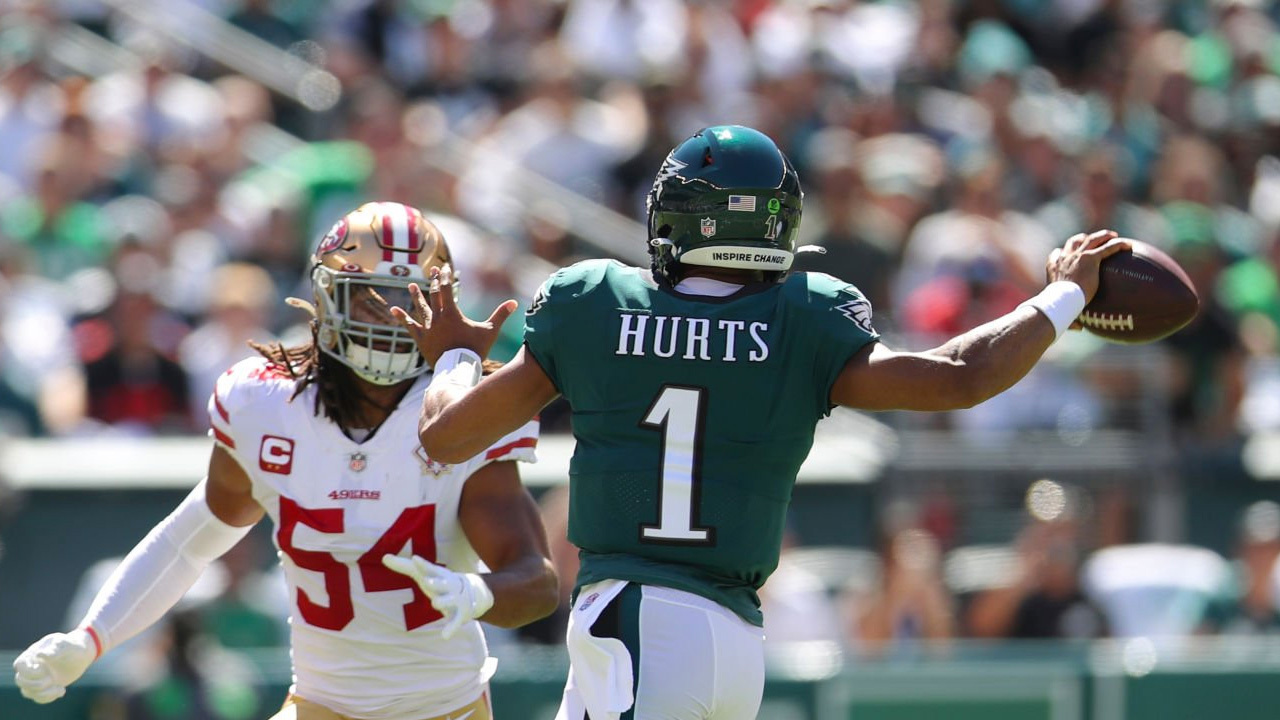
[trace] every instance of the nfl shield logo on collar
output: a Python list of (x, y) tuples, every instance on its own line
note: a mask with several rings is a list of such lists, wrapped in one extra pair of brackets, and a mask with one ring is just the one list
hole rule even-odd
[(349, 468), (354, 472), (361, 472), (367, 468), (367, 456), (361, 452), (354, 452), (349, 457)]
[(705, 237), (713, 237), (716, 233), (716, 220), (712, 218), (705, 218), (701, 220), (700, 226), (701, 234)]

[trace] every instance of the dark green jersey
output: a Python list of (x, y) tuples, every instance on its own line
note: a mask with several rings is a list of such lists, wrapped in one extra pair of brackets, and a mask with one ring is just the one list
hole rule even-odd
[(794, 273), (780, 284), (748, 287), (726, 298), (685, 295), (654, 283), (649, 271), (595, 259), (560, 270), (541, 289), (526, 315), (525, 344), (570, 405), (576, 446), (570, 467), (570, 540), (583, 551), (579, 585), (611, 578), (675, 587), (714, 599), (759, 626), (761, 620), (756, 592), (777, 565), (787, 506), (798, 470), (810, 450), (817, 421), (830, 411), (829, 390), (848, 358), (877, 337), (870, 323), (871, 308), (856, 288), (823, 273)]

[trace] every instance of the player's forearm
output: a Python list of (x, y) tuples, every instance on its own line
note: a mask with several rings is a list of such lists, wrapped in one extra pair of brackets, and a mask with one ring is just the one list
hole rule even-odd
[(537, 364), (528, 360), (522, 349), (513, 360), (472, 387), (457, 383), (432, 381), (424, 396), (423, 409), (419, 424), (419, 438), (428, 456), (440, 462), (457, 463), (473, 457), (507, 434), (514, 431), (532, 418), (557, 395), (557, 391)]
[(1008, 314), (963, 333), (927, 353), (946, 359), (952, 369), (947, 383), (957, 407), (970, 407), (989, 399), (1012, 386), (1028, 373), (1056, 338), (1055, 328), (1040, 312), (1031, 307), (1023, 306)]
[(457, 406), (482, 377), (482, 361), (479, 355), (464, 348), (456, 348), (447, 351), (438, 358), (433, 369), (434, 377), (424, 394), (423, 405), (419, 421), (419, 439), (429, 457), (442, 462), (462, 462), (483, 450), (501, 435), (490, 438), (478, 427), (469, 413), (457, 412)]
[(498, 571), (481, 576), (494, 594), (494, 606), (480, 619), (488, 623), (502, 627), (512, 628), (524, 625), (552, 614), (556, 609), (559, 601), (557, 577), (549, 559), (536, 554), (532, 554)]
[(159, 524), (133, 549), (112, 574), (99, 592), (81, 625), (94, 630), (101, 654), (151, 626), (178, 602), (212, 560), (222, 555), (248, 533), (250, 527), (233, 527), (216, 518), (205, 501), (205, 483), (201, 482), (169, 516)]
[(419, 439), (428, 456), (441, 462), (452, 463), (463, 462), (483, 451), (504, 434), (484, 424), (478, 416), (465, 410), (464, 401), (469, 389), (450, 386), (429, 388), (424, 395), (423, 408), (419, 423)]

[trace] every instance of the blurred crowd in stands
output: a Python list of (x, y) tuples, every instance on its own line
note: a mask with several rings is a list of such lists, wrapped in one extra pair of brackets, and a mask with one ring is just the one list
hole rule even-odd
[[(799, 255), (796, 267), (829, 272), (862, 287), (876, 308), (876, 326), (896, 344), (918, 348), (1009, 310), (1041, 285), (1047, 251), (1077, 231), (1107, 227), (1158, 245), (1187, 268), (1203, 303), (1196, 322), (1155, 349), (1113, 348), (1076, 332), (1028, 380), (992, 403), (940, 421), (956, 430), (1149, 428), (1150, 415), (1112, 402), (1139, 384), (1151, 389), (1170, 443), (1212, 445), (1280, 426), (1280, 1), (1266, 0), (205, 0), (156, 3), (156, 16), (192, 6), (328, 74), (299, 101), (272, 90), (266, 79), (208, 58), (191, 38), (103, 0), (7, 0), (0, 5), (0, 362), (0, 429), (17, 436), (200, 434), (212, 379), (249, 351), (246, 339), (306, 340), (305, 318), (282, 303), (287, 295), (307, 295), (306, 259), (315, 240), (343, 212), (370, 198), (410, 202), (437, 217), (462, 265), (463, 300), (472, 309), (528, 294), (548, 269), (608, 252), (608, 240), (643, 252), (644, 236), (607, 238), (561, 197), (527, 181), (527, 170), (629, 218), (643, 220), (643, 197), (668, 148), (703, 125), (732, 122), (756, 126), (776, 139), (798, 167), (806, 192), (801, 241), (827, 250)], [(840, 637), (867, 654), (889, 652), (896, 637), (1142, 635), (1144, 623), (1167, 622), (1183, 631), (1277, 626), (1270, 571), (1280, 548), (1280, 508), (1264, 502), (1243, 512), (1234, 565), (1191, 547), (1136, 546), (1140, 555), (1091, 551), (1134, 535), (1100, 539), (1094, 522), (1083, 523), (1069, 486), (1054, 484), (1059, 510), (1030, 514), (1015, 544), (957, 556), (951, 538), (906, 513), (887, 512), (881, 550), (783, 566), (765, 595), (779, 636)], [(1183, 603), (1178, 618), (1156, 618), (1116, 578), (1171, 564), (1201, 590), (1237, 581), (1236, 605)], [(861, 586), (832, 595), (820, 569), (857, 568)], [(86, 32), (113, 51), (76, 55)], [(937, 418), (888, 417), (900, 427), (935, 426)], [(501, 352), (513, 352), (521, 329), (513, 323)]]
[[(526, 290), (515, 269), (553, 267), (608, 252), (564, 204), (521, 180), (521, 167), (631, 218), (643, 218), (643, 196), (666, 150), (698, 127), (721, 121), (754, 125), (776, 138), (799, 167), (807, 193), (802, 239), (828, 251), (801, 255), (800, 268), (828, 271), (858, 285), (873, 299), (881, 332), (919, 345), (1004, 312), (1041, 284), (1046, 251), (1078, 230), (1108, 227), (1163, 247), (1187, 267), (1204, 301), (1199, 321), (1164, 344), (1175, 361), (1163, 382), (1177, 428), (1200, 441), (1280, 426), (1276, 233), (1280, 223), (1280, 4), (1266, 0), (645, 0), (209, 0), (158, 5), (158, 16), (191, 6), (328, 73), (300, 103), (198, 52), (177, 26), (99, 0), (7, 1), (0, 33), (0, 277), (4, 279), (0, 404), (12, 435), (200, 432), (210, 378), (245, 351), (245, 338), (306, 337), (283, 296), (305, 292), (304, 269), (313, 240), (344, 210), (367, 198), (401, 199), (446, 218), (467, 270), (465, 293), (473, 306)], [(1053, 378), (969, 423), (1052, 427), (1066, 408), (1096, 424), (1116, 422), (1103, 402), (1108, 380)], [(93, 33), (115, 50), (90, 57), (58, 51), (70, 31)], [(297, 143), (265, 149), (264, 127)], [(612, 241), (643, 248), (642, 230)], [(1075, 398), (1044, 408), (1044, 397)]]

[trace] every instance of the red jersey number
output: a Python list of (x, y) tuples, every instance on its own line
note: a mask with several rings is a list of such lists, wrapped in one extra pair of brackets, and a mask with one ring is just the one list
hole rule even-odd
[[(290, 498), (280, 497), (280, 518), (277, 539), (280, 548), (298, 567), (322, 573), (329, 604), (321, 605), (313, 601), (304, 590), (298, 588), (296, 600), (300, 616), (309, 625), (340, 632), (354, 617), (349, 568), (328, 552), (299, 549), (293, 545), (293, 534), (299, 522), (321, 533), (344, 533), (344, 510), (340, 508), (312, 509), (303, 508)], [(434, 504), (404, 509), (393, 524), (357, 562), (365, 592), (411, 589), (414, 598), (404, 606), (405, 629), (413, 630), (443, 617), (413, 580), (386, 568), (380, 560), (384, 554), (396, 554), (408, 544), (414, 554), (436, 562)]]

